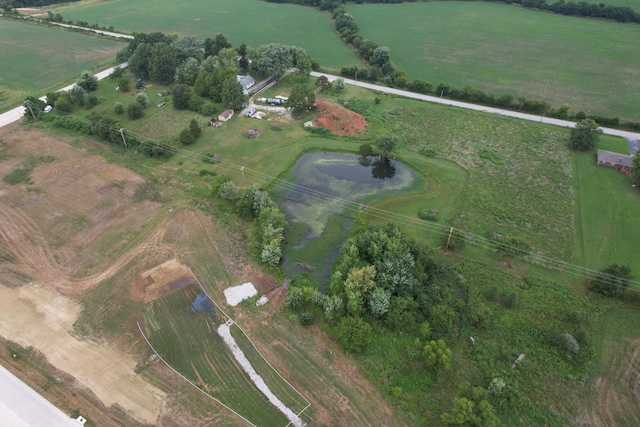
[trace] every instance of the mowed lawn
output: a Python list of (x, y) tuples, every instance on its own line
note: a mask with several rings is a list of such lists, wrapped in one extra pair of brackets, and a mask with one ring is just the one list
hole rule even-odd
[(29, 93), (50, 87), (61, 82), (75, 79), (85, 69), (97, 70), (98, 66), (113, 57), (125, 45), (114, 41), (101, 39), (71, 32), (65, 30), (42, 27), (4, 20), (0, 20), (0, 56), (1, 60), (0, 89), (5, 88), (11, 91)]
[(412, 79), (419, 78), (430, 82), (435, 86), (442, 82), (460, 88), (471, 86), (495, 95), (509, 94), (535, 100), (545, 100), (556, 108), (566, 101), (574, 113), (579, 111), (637, 121), (640, 108), (640, 55), (635, 55), (640, 45), (640, 25), (626, 24), (543, 13), (508, 5), (479, 2), (430, 2), (400, 4), (348, 5), (348, 11), (353, 14), (363, 36), (390, 48), (392, 61)]
[(308, 53), (325, 67), (334, 68), (360, 64), (360, 59), (334, 34), (329, 15), (314, 9), (295, 5), (270, 3), (254, 0), (189, 0), (182, 2), (162, 0), (138, 0), (134, 2), (123, 0), (114, 0), (61, 10), (65, 19), (80, 20), (114, 27), (118, 29), (139, 32), (153, 32), (157, 31), (185, 36), (194, 36), (202, 40), (222, 32), (235, 47), (243, 43), (255, 47), (271, 43), (279, 43), (304, 47)]
[[(596, 165), (596, 153), (577, 153), (574, 158), (577, 184), (576, 201), (579, 205), (581, 219), (580, 223), (585, 261), (585, 266), (592, 269), (602, 269), (612, 263), (625, 264), (630, 266), (635, 277), (640, 273), (640, 260), (637, 255), (636, 244), (640, 239), (640, 191), (632, 187), (628, 176), (621, 173), (616, 170)], [(602, 137), (599, 148), (629, 155), (628, 145), (622, 138)]]

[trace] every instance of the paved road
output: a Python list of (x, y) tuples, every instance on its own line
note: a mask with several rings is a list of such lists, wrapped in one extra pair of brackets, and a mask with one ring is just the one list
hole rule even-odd
[(118, 38), (134, 39), (134, 36), (118, 33), (106, 31), (90, 28), (77, 26), (66, 24), (60, 23), (50, 22), (51, 24), (60, 26), (68, 28), (72, 28), (79, 29), (100, 34)]
[(80, 427), (81, 423), (71, 418), (60, 410), (6, 369), (0, 365), (0, 426), (5, 427)]
[[(446, 99), (442, 99), (438, 97), (420, 94), (373, 84), (344, 78), (345, 83), (370, 89), (386, 93), (394, 94), (410, 98), (436, 103), (505, 116), (555, 125), (570, 128), (575, 126), (575, 122), (534, 115), (467, 103), (463, 102)], [(602, 127), (603, 132), (606, 134), (624, 137), (628, 139), (640, 139), (640, 133), (636, 133), (627, 131)], [(325, 76), (331, 81), (338, 80), (339, 76), (315, 72), (311, 72), (311, 75), (315, 77)]]
[[(24, 116), (25, 107), (21, 106), (0, 114), (0, 127), (2, 127), (19, 120)], [(101, 80), (107, 77), (112, 73), (115, 68), (120, 67), (124, 68), (129, 64), (125, 62), (117, 66), (107, 69), (94, 75), (100, 80)], [(65, 87), (58, 90), (58, 92), (63, 91), (67, 91), (71, 89), (75, 84), (70, 85)], [(44, 101), (47, 97), (43, 96), (39, 98)]]

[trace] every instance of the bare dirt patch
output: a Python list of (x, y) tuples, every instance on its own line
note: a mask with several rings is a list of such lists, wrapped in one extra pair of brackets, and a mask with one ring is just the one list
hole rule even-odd
[(49, 362), (62, 371), (71, 373), (82, 384), (92, 390), (107, 407), (117, 404), (137, 418), (147, 423), (154, 422), (160, 414), (165, 393), (139, 378), (134, 372), (136, 362), (110, 345), (77, 339), (73, 334), (73, 325), (81, 307), (73, 301), (46, 287), (34, 283), (12, 289), (0, 285), (0, 334), (24, 347), (31, 346), (44, 354)]
[(327, 128), (332, 134), (343, 136), (357, 136), (364, 135), (366, 131), (368, 123), (363, 116), (340, 105), (327, 100), (318, 100), (317, 116), (314, 122), (314, 126)]
[(142, 273), (141, 276), (145, 282), (145, 295), (144, 300), (145, 304), (153, 301), (167, 294), (180, 289), (195, 281), (194, 280), (189, 268), (174, 258)]

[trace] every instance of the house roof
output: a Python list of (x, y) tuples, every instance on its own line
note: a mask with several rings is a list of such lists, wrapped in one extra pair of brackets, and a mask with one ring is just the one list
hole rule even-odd
[(236, 75), (237, 81), (242, 85), (243, 89), (247, 89), (253, 85), (255, 84), (255, 82), (253, 78), (249, 75), (241, 76), (243, 75)]
[(232, 117), (234, 113), (233, 110), (229, 109), (228, 109), (224, 111), (219, 115), (219, 117), (228, 118)]
[(598, 152), (598, 162), (607, 163), (614, 165), (617, 165), (631, 167), (632, 165), (632, 157), (628, 155), (621, 154), (599, 149)]

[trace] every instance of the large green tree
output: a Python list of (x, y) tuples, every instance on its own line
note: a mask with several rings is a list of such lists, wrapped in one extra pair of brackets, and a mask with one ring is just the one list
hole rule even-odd
[(149, 66), (149, 78), (167, 85), (172, 82), (175, 75), (176, 67), (178, 63), (177, 52), (174, 46), (166, 43), (156, 43), (151, 50), (152, 54)]
[(274, 75), (278, 78), (284, 74), (286, 70), (293, 67), (295, 63), (292, 51), (292, 47), (279, 44), (273, 43), (266, 46), (260, 47), (258, 55), (253, 64), (256, 70), (265, 76)]
[(376, 140), (376, 144), (380, 150), (380, 154), (384, 157), (388, 157), (391, 153), (397, 146), (399, 140), (397, 136), (390, 134), (386, 134), (379, 136)]
[(575, 124), (576, 125), (571, 131), (569, 143), (570, 148), (579, 151), (588, 151), (592, 150), (597, 146), (602, 130), (599, 128), (597, 123), (591, 119), (585, 119)]
[(235, 76), (231, 76), (226, 79), (222, 84), (220, 97), (223, 104), (228, 108), (235, 109), (240, 109), (245, 99), (243, 92), (242, 86), (237, 80)]
[(301, 114), (309, 110), (315, 101), (315, 95), (312, 90), (305, 86), (298, 86), (293, 88), (290, 95), (285, 104), (285, 106), (291, 108), (295, 115)]

